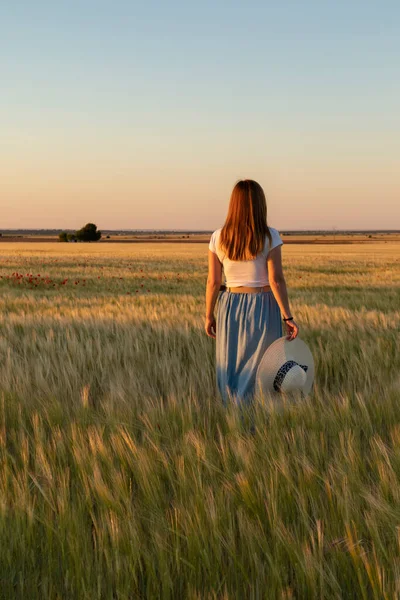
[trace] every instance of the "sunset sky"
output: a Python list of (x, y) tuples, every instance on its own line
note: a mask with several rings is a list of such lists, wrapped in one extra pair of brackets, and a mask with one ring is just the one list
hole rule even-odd
[(162, 1), (22, 0), (0, 3), (0, 123), (0, 228), (76, 228), (91, 220), (101, 228), (169, 228), (214, 229), (223, 223), (231, 190), (237, 178), (255, 178), (266, 190), (270, 224), (280, 229), (400, 228), (400, 3), (393, 1), (344, 0), (326, 1)]

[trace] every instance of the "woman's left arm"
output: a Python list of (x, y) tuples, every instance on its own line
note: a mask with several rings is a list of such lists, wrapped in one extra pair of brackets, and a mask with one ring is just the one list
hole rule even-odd
[(215, 253), (209, 250), (208, 255), (208, 274), (206, 290), (206, 308), (205, 329), (208, 336), (215, 338), (216, 336), (216, 320), (214, 314), (215, 305), (220, 289), (222, 278), (222, 264)]

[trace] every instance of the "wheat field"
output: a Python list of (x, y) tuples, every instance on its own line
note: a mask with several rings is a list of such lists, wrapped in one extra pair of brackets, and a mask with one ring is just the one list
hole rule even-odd
[(301, 328), (300, 336), (309, 344), (317, 364), (314, 391), (304, 402), (277, 408), (267, 399), (259, 398), (246, 412), (233, 405), (223, 408), (215, 391), (213, 342), (203, 331), (207, 246), (202, 244), (0, 244), (0, 597), (4, 599), (98, 600), (165, 599), (400, 599), (400, 243), (284, 247), (284, 264), (293, 313)]

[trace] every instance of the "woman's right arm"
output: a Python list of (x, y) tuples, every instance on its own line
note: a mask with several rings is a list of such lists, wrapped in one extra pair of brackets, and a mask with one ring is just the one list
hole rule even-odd
[(206, 310), (205, 329), (208, 336), (215, 338), (216, 336), (216, 320), (214, 314), (215, 306), (220, 289), (222, 277), (222, 264), (215, 253), (209, 250), (208, 255), (208, 262), (209, 266), (206, 290)]
[[(282, 317), (287, 318), (292, 317), (289, 304), (286, 282), (284, 276), (282, 263), (281, 244), (271, 250), (268, 254), (267, 259), (268, 276), (270, 286), (281, 311)], [(295, 321), (285, 321), (287, 332), (287, 339), (292, 340), (296, 338), (299, 332), (299, 328)]]

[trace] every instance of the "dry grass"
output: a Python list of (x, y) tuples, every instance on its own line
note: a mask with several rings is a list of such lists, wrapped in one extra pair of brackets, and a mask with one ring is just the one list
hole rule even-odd
[[(197, 244), (116, 245), (7, 244), (1, 244), (0, 291), (0, 565), (2, 598), (118, 599), (151, 598), (400, 598), (400, 378), (400, 244), (377, 244), (366, 246), (286, 246), (284, 254), (293, 310), (314, 353), (317, 369), (315, 391), (302, 405), (289, 406), (281, 413), (260, 399), (247, 414), (233, 406), (223, 409), (214, 392), (214, 343), (203, 335), (203, 296), (206, 273), (205, 246)], [(255, 435), (249, 433), (249, 420), (257, 425)]]

